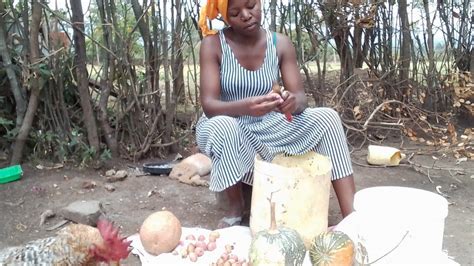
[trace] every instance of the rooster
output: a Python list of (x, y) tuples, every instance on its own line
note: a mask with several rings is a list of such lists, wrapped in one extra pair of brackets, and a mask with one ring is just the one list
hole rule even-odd
[(119, 237), (118, 230), (112, 223), (106, 220), (98, 220), (97, 228), (81, 224), (72, 224), (60, 230), (56, 236), (32, 241), (23, 246), (7, 248), (0, 251), (0, 265), (101, 265), (102, 263), (119, 265), (120, 260), (127, 258), (129, 254), (130, 241), (126, 241), (125, 238)]

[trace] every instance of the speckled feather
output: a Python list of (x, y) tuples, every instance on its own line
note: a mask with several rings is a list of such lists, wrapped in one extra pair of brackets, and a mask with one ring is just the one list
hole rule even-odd
[(56, 236), (32, 241), (22, 246), (8, 248), (0, 251), (0, 265), (40, 265), (100, 265), (95, 259), (89, 249), (94, 245), (102, 245), (103, 241), (98, 229), (87, 225), (77, 224), (71, 224), (59, 231)]

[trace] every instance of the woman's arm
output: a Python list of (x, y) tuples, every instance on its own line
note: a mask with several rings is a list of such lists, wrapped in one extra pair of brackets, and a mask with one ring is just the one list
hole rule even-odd
[(280, 97), (276, 94), (272, 94), (244, 99), (239, 101), (225, 102), (220, 100), (221, 89), (220, 78), (220, 59), (221, 49), (218, 35), (212, 35), (202, 39), (200, 50), (200, 99), (203, 110), (207, 117), (211, 117), (219, 115), (224, 115), (236, 117), (244, 115), (259, 116), (263, 115), (275, 109), (282, 101)]
[(285, 101), (280, 106), (280, 110), (284, 113), (288, 112), (295, 113), (301, 113), (307, 106), (307, 101), (303, 86), (299, 68), (297, 62), (295, 49), (291, 41), (287, 36), (277, 33), (277, 54), (279, 58), (280, 70), (285, 90), (289, 92), (287, 95), (282, 95)]
[(220, 82), (220, 76), (219, 55), (221, 50), (218, 35), (213, 35), (203, 38), (200, 49), (200, 98), (204, 113), (209, 117), (220, 115), (238, 116), (244, 114), (242, 111), (246, 109), (243, 101), (227, 103), (220, 100), (221, 87)]

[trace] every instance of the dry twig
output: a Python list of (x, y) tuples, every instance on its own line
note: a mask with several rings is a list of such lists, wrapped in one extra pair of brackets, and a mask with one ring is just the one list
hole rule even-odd
[[(459, 179), (455, 178), (454, 177), (451, 171), (456, 171), (457, 174), (462, 174), (462, 175), (466, 174), (466, 173), (465, 169), (459, 168), (442, 167), (433, 165), (432, 166), (428, 166), (413, 162), (412, 159), (415, 154), (416, 153), (412, 153), (407, 157), (407, 161), (412, 168), (416, 171), (425, 175), (428, 177), (431, 183), (435, 182), (431, 179), (430, 170), (435, 170), (448, 171), (453, 179), (454, 179), (460, 183), (462, 183)], [(421, 169), (426, 169), (426, 173)]]

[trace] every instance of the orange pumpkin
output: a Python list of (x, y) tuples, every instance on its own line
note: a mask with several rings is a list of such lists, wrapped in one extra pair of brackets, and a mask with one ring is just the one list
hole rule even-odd
[(312, 242), (309, 252), (311, 262), (313, 266), (349, 266), (353, 265), (354, 259), (354, 246), (353, 242), (345, 233), (338, 231), (332, 231), (328, 232), (324, 232), (315, 237)]
[(152, 214), (145, 219), (140, 229), (139, 235), (143, 246), (147, 252), (153, 255), (157, 255), (173, 251), (179, 243), (182, 232), (182, 227), (177, 217), (169, 211), (159, 211)]

